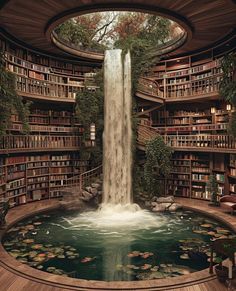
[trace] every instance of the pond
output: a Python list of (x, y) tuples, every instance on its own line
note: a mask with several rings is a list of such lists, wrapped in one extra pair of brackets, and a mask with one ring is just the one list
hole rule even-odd
[(37, 269), (59, 275), (90, 280), (115, 281), (128, 281), (158, 279), (170, 277), (174, 277), (204, 269), (209, 266), (210, 246), (210, 241), (219, 238), (230, 238), (236, 236), (230, 229), (215, 220), (194, 212), (183, 210), (173, 213), (158, 214), (142, 210), (142, 215), (138, 218), (130, 216), (128, 220), (124, 214), (118, 224), (113, 224), (111, 219), (103, 219), (101, 224), (99, 213), (95, 211), (85, 212), (66, 212), (56, 211), (31, 217), (20, 222), (8, 230), (3, 239), (3, 245), (7, 252), (21, 262)]

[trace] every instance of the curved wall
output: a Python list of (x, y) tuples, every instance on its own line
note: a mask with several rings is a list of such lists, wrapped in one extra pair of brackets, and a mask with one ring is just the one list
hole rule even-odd
[[(21, 47), (9, 41), (2, 35), (0, 44), (5, 53), (6, 65), (7, 69), (16, 74), (16, 90), (24, 99), (33, 101), (31, 112), (29, 119), (30, 127), (30, 135), (26, 136), (21, 134), (22, 125), (16, 115), (12, 115), (12, 123), (9, 134), (0, 139), (0, 198), (10, 199), (12, 206), (37, 200), (61, 196), (60, 190), (66, 186), (66, 180), (78, 174), (86, 169), (86, 163), (80, 160), (80, 148), (83, 129), (74, 116), (75, 95), (78, 90), (83, 90), (84, 82), (89, 83), (91, 90), (97, 90), (93, 83), (94, 67), (62, 59), (54, 58), (36, 53)], [(218, 181), (223, 193), (236, 193), (236, 176), (234, 163), (228, 163), (234, 158), (229, 155), (236, 153), (236, 141), (227, 135), (227, 126), (232, 110), (227, 110), (225, 102), (219, 99), (219, 84), (221, 76), (220, 59), (223, 53), (234, 49), (234, 37), (224, 43), (205, 51), (175, 59), (162, 59), (150, 75), (140, 80), (137, 95), (140, 110), (147, 110), (152, 124), (164, 136), (167, 143), (173, 147), (176, 152), (173, 162), (174, 171), (171, 178), (165, 182), (165, 191), (189, 197), (209, 199), (205, 192), (210, 173), (217, 173), (221, 180), (224, 175), (224, 181)], [(201, 152), (211, 152), (209, 164), (205, 167), (198, 162), (198, 171), (195, 160), (201, 160)], [(184, 166), (179, 160), (184, 160), (193, 171)], [(221, 159), (220, 165), (214, 165), (215, 161)], [(218, 152), (222, 152), (219, 158)]]

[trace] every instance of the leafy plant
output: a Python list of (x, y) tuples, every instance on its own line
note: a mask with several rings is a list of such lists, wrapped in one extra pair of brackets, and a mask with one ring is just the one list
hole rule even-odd
[(103, 71), (98, 72), (95, 78), (95, 83), (92, 85), (100, 85), (96, 90), (92, 90), (90, 85), (86, 85), (83, 91), (79, 91), (76, 96), (76, 115), (81, 124), (84, 126), (84, 140), (90, 139), (90, 125), (95, 122), (96, 132), (96, 146), (91, 148), (85, 147), (81, 149), (82, 156), (83, 154), (84, 159), (88, 159), (92, 162), (91, 167), (95, 167), (102, 162), (102, 137), (104, 124), (103, 117), (104, 119), (103, 106), (103, 95), (104, 97), (103, 88)]
[(170, 147), (166, 145), (162, 137), (159, 135), (152, 139), (147, 142), (146, 147), (146, 161), (144, 167), (144, 175), (145, 187), (148, 192), (150, 196), (156, 195), (159, 196), (164, 193), (162, 192), (161, 182), (157, 179), (159, 178), (168, 176), (171, 170), (171, 160), (172, 151)]
[(223, 71), (223, 75), (222, 79), (220, 83), (220, 93), (223, 98), (227, 101), (233, 105), (236, 105), (236, 84), (235, 80), (236, 62), (236, 53), (234, 52), (227, 55), (223, 58), (221, 63), (221, 67)]
[(5, 65), (3, 53), (0, 53), (0, 113), (1, 111), (0, 118), (0, 136), (4, 135), (11, 122), (11, 117), (12, 113), (17, 113), (19, 117), (23, 124), (23, 132), (27, 132), (29, 128), (28, 125), (27, 118), (29, 113), (29, 109), (30, 103), (24, 104), (21, 97), (16, 93), (15, 86), (16, 82), (14, 74), (6, 70)]
[(220, 205), (219, 204), (218, 199), (217, 201), (217, 197), (219, 192), (219, 187), (217, 181), (216, 176), (215, 174), (211, 174), (209, 178), (209, 183), (208, 181), (207, 189), (211, 194), (211, 203), (216, 206)]
[[(234, 52), (233, 52), (223, 57), (221, 64), (221, 67), (223, 71), (223, 75), (222, 79), (220, 83), (220, 95), (228, 102), (234, 106), (236, 106), (236, 53)], [(234, 136), (236, 136), (236, 113), (234, 112), (233, 111), (231, 118), (229, 126), (229, 133), (233, 135)]]

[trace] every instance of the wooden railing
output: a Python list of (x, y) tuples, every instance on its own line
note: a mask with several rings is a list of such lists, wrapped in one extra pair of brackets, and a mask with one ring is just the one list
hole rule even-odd
[(69, 187), (74, 187), (79, 186), (79, 190), (81, 191), (85, 186), (91, 184), (91, 183), (95, 178), (99, 177), (102, 173), (102, 165), (99, 165), (99, 166), (93, 169), (89, 170), (85, 172), (75, 176), (68, 179), (67, 182), (66, 186)]
[[(202, 148), (212, 150), (218, 150), (222, 149), (223, 150), (236, 151), (236, 139), (232, 136), (224, 134), (214, 135), (205, 134), (187, 135), (168, 135), (164, 134), (166, 135), (162, 135), (167, 145), (177, 149), (182, 149), (180, 148), (189, 149), (200, 149)], [(149, 126), (143, 125), (139, 125), (138, 128), (137, 142), (139, 146), (144, 147), (147, 141), (152, 138), (156, 135), (159, 134), (157, 129)]]
[(79, 149), (81, 144), (81, 138), (78, 136), (68, 136), (48, 135), (7, 135), (0, 138), (0, 147), (1, 151), (12, 151), (26, 150), (47, 149), (57, 149), (57, 148), (61, 150), (66, 149), (70, 149), (72, 148)]
[(213, 93), (218, 93), (221, 79), (220, 75), (216, 75), (215, 77), (214, 75), (203, 79), (189, 81), (183, 84), (179, 83), (173, 84), (167, 84), (166, 87), (166, 99), (184, 98), (188, 98), (192, 96), (198, 96)]
[(203, 134), (205, 135), (165, 135), (164, 138), (167, 144), (172, 147), (177, 148), (204, 148), (215, 149), (215, 150), (219, 149), (223, 149), (236, 150), (236, 140), (233, 136), (227, 135), (207, 135)]
[(217, 124), (192, 125), (178, 125), (170, 126), (172, 125), (160, 127), (155, 127), (156, 130), (162, 134), (174, 133), (183, 132), (194, 132), (209, 131), (226, 131), (228, 127), (228, 123), (219, 123)]
[(150, 79), (146, 78), (140, 78), (138, 82), (138, 85), (137, 90), (148, 94), (154, 97), (162, 97), (163, 99), (163, 93), (159, 88), (158, 83)]

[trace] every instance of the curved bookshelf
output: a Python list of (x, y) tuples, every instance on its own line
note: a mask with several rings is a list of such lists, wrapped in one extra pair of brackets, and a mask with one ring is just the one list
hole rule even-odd
[[(75, 117), (74, 111), (75, 95), (78, 90), (83, 90), (85, 83), (92, 90), (96, 90), (93, 81), (96, 64), (86, 65), (38, 54), (9, 42), (2, 37), (0, 41), (0, 46), (5, 53), (6, 68), (16, 74), (16, 87), (19, 94), (27, 100), (32, 98), (33, 104), (29, 118), (30, 135), (21, 134), (22, 125), (17, 116), (12, 114), (12, 123), (8, 130), (8, 134), (0, 139), (0, 199), (9, 198), (12, 206), (40, 199), (47, 199), (60, 196), (62, 188), (66, 186), (66, 181), (71, 180), (87, 170), (87, 162), (80, 159), (80, 151), (82, 140), (83, 128)], [(235, 165), (229, 163), (230, 157), (236, 153), (236, 142), (227, 132), (228, 124), (231, 118), (232, 108), (228, 109), (227, 105), (219, 96), (219, 86), (221, 75), (220, 60), (222, 56), (222, 49), (215, 48), (193, 55), (172, 59), (161, 60), (148, 76), (141, 78), (137, 87), (138, 106), (139, 110), (138, 115), (142, 118), (146, 118), (152, 126), (151, 133), (148, 126), (139, 131), (139, 146), (143, 151), (145, 147), (145, 140), (158, 133), (162, 135), (168, 144), (172, 146), (175, 152), (173, 156), (173, 171), (170, 177), (164, 181), (166, 193), (201, 199), (210, 199), (209, 194), (206, 190), (208, 178), (211, 173), (216, 173), (221, 193), (226, 194), (236, 194), (236, 178)]]

